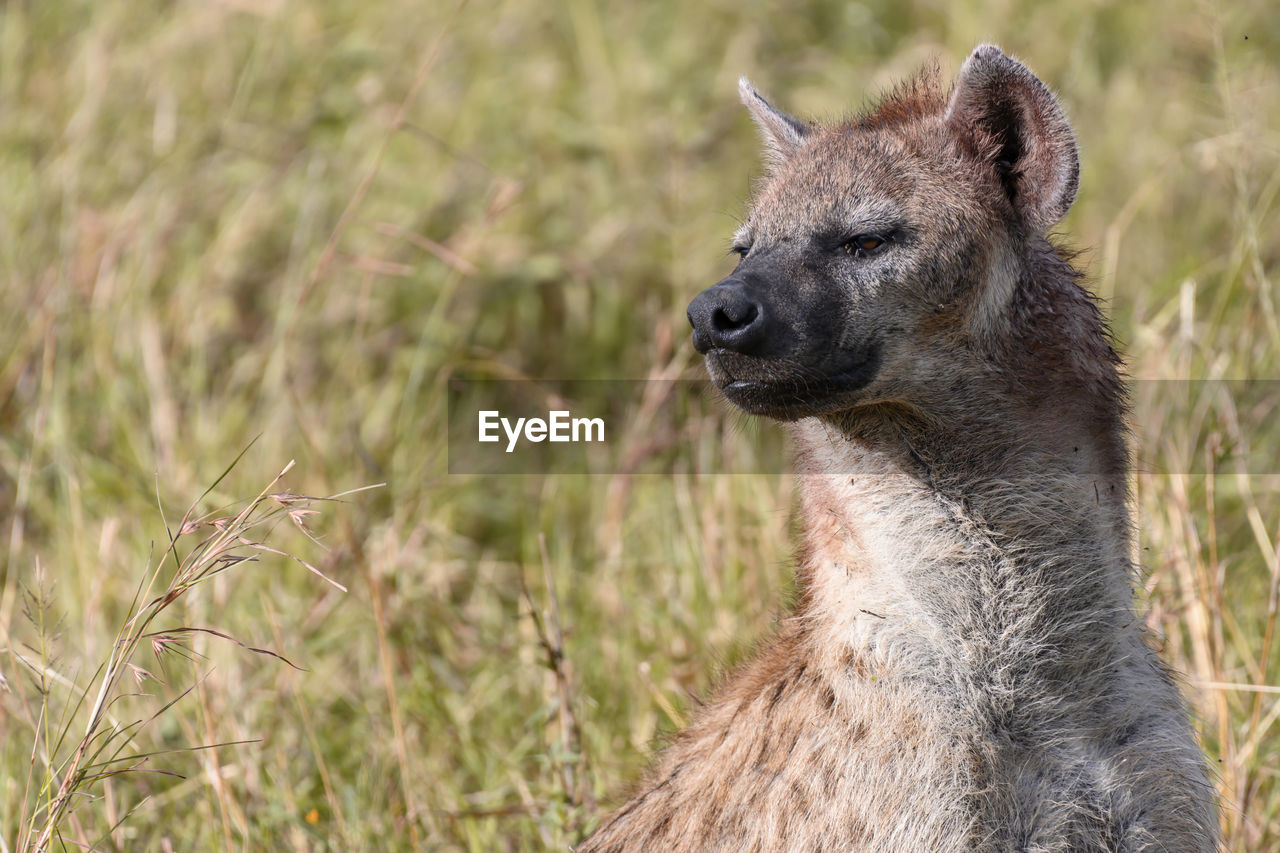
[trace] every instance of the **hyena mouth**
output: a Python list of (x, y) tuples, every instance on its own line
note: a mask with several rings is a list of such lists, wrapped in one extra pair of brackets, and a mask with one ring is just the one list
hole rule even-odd
[(880, 366), (880, 347), (873, 345), (837, 366), (833, 372), (802, 376), (780, 374), (775, 376), (738, 379), (726, 377), (729, 381), (716, 383), (729, 401), (747, 413), (788, 420), (839, 411), (855, 403), (857, 394), (875, 378)]

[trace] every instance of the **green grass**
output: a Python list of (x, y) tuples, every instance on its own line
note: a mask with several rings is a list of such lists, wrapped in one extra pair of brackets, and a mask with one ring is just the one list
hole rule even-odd
[[(654, 476), (485, 477), (447, 474), (445, 384), (452, 374), (577, 380), (701, 375), (682, 317), (688, 298), (726, 273), (730, 236), (759, 165), (756, 134), (736, 99), (735, 78), (745, 72), (787, 110), (838, 116), (934, 57), (952, 72), (977, 41), (991, 40), (1023, 58), (1060, 92), (1082, 143), (1081, 197), (1061, 231), (1079, 248), (1139, 379), (1280, 380), (1275, 274), (1280, 255), (1280, 23), (1269, 3), (812, 3), (785, 11), (763, 4), (440, 3), (150, 2), (7, 2), (0, 23), (0, 463), (0, 847), (12, 851), (42, 802), (43, 755), (31, 751), (62, 724), (78, 738), (92, 703), (74, 704), (106, 660), (148, 566), (156, 566), (172, 525), (247, 445), (252, 448), (196, 509), (208, 513), (256, 494), (292, 458), (288, 491), (323, 495), (384, 481), (387, 487), (316, 507), (324, 551), (286, 523), (271, 530), (270, 546), (299, 555), (350, 589), (342, 594), (295, 563), (270, 557), (209, 578), (175, 605), (174, 625), (205, 626), (284, 655), (304, 672), (210, 636), (190, 638), (194, 661), (137, 659), (162, 681), (120, 701), (120, 720), (145, 719), (198, 683), (136, 737), (152, 771), (104, 778), (61, 824), (66, 849), (103, 839), (98, 849), (564, 850), (620, 799), (655, 747), (713, 682), (769, 629), (789, 590), (792, 482), (783, 474), (718, 472), (778, 470), (776, 428), (750, 429), (715, 405), (679, 427)], [(1280, 846), (1279, 696), (1253, 688), (1280, 684), (1275, 632), (1280, 455), (1276, 386), (1138, 383), (1138, 502), (1153, 624), (1183, 672), (1228, 801), (1224, 821), (1236, 852)], [(634, 417), (612, 447), (614, 471), (655, 433), (627, 400)], [(43, 680), (17, 658), (47, 660)], [(61, 774), (73, 744), (49, 757)], [(250, 741), (194, 753), (185, 746)], [(560, 672), (544, 663), (563, 644)]]

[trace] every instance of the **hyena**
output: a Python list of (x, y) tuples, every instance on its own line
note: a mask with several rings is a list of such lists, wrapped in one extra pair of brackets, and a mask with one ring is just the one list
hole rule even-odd
[(989, 45), (970, 55), (949, 92), (927, 71), (857, 118), (829, 126), (800, 121), (777, 110), (743, 79), (741, 97), (763, 132), (771, 163), (733, 247), (741, 259), (729, 277), (695, 297), (688, 309), (695, 344), (720, 392), (742, 410), (788, 422), (795, 442), (803, 524), (796, 607), (761, 654), (732, 675), (658, 759), (638, 791), (578, 851), (1074, 851), (1209, 851), (1218, 849), (1214, 792), (1174, 677), (1149, 644), (1134, 601), (1125, 391), (1106, 323), (1067, 254), (1045, 236), (1067, 211), (1078, 188), (1077, 146), (1059, 102), (1028, 68)]

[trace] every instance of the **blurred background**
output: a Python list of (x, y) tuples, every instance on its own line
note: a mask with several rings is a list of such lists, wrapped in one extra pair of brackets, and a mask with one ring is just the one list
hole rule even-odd
[(285, 520), (266, 539), (347, 587), (344, 593), (283, 556), (233, 566), (187, 590), (157, 624), (206, 627), (285, 656), (302, 670), (209, 634), (185, 636), (185, 658), (141, 648), (111, 710), (124, 722), (144, 721), (127, 753), (157, 753), (132, 773), (90, 775), (50, 849), (153, 850), (566, 850), (621, 801), (654, 750), (784, 611), (790, 584), (793, 486), (778, 431), (711, 405), (666, 422), (653, 395), (626, 400), (603, 475), (449, 475), (445, 387), (453, 375), (546, 381), (701, 377), (683, 313), (690, 297), (731, 270), (730, 239), (760, 166), (757, 134), (736, 97), (741, 73), (793, 115), (840, 118), (929, 62), (950, 78), (976, 43), (994, 40), (1059, 92), (1082, 145), (1082, 190), (1061, 231), (1109, 309), (1137, 386), (1137, 505), (1150, 627), (1184, 682), (1225, 799), (1223, 822), (1235, 852), (1280, 847), (1280, 655), (1276, 655), (1280, 337), (1275, 281), (1280, 253), (1280, 18), (1270, 2), (933, 2), (679, 3), (219, 0), (208, 2), (11, 0), (0, 7), (0, 852), (34, 843), (69, 772), (105, 667), (150, 567), (168, 579), (161, 559), (185, 512), (233, 514), (296, 459), (280, 490), (319, 496), (386, 483), (313, 508), (314, 542)]

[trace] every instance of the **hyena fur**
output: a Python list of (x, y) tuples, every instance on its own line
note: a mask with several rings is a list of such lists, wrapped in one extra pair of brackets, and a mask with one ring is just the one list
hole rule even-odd
[(1213, 851), (1219, 845), (1214, 791), (1173, 675), (1152, 649), (1135, 608), (1125, 390), (1107, 326), (1068, 255), (1045, 237), (1072, 205), (1079, 164), (1073, 133), (1056, 98), (1025, 66), (988, 45), (969, 56), (949, 93), (929, 71), (898, 89), (865, 115), (829, 126), (799, 121), (776, 110), (743, 79), (740, 94), (765, 136), (771, 167), (734, 242), (741, 260), (730, 276), (690, 303), (694, 344), (723, 396), (745, 411), (787, 421), (795, 441), (804, 533), (797, 561), (799, 601), (764, 651), (730, 677), (658, 759), (636, 794), (578, 848), (579, 853), (611, 851), (1024, 851), (1028, 853), (1103, 851)]

